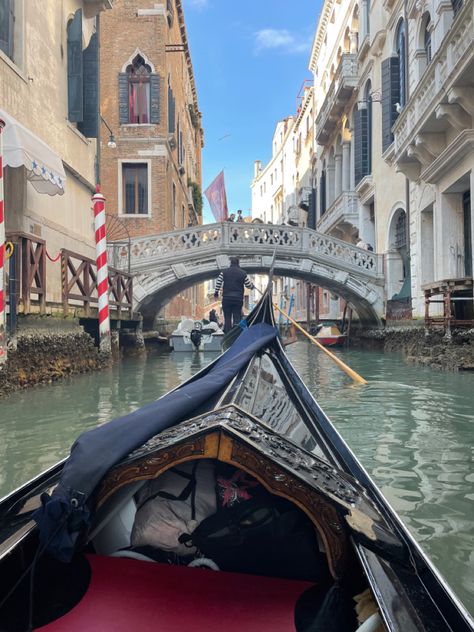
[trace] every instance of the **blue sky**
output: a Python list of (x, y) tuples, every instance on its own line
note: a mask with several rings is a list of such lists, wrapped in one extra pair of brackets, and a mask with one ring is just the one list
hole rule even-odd
[[(250, 184), (253, 176), (253, 162), (260, 159), (264, 165), (270, 159), (272, 135), (277, 121), (296, 112), (297, 96), (304, 80), (312, 78), (308, 67), (310, 51), (321, 6), (322, 0), (216, 0), (183, 0), (186, 24), (205, 136), (205, 146), (203, 152), (203, 190), (224, 168), (229, 212), (242, 208), (245, 216), (251, 208)], [(205, 198), (204, 222), (213, 222), (213, 217)]]

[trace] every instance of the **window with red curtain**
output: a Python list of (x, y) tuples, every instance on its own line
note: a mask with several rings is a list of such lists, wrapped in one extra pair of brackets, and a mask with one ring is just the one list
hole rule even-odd
[(150, 123), (150, 79), (151, 69), (140, 55), (137, 55), (127, 70), (129, 86), (129, 123), (142, 124), (146, 124)]

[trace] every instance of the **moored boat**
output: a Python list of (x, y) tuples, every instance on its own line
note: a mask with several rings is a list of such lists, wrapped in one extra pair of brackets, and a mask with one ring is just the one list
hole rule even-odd
[(191, 319), (183, 318), (176, 329), (172, 333), (170, 337), (170, 345), (174, 351), (180, 352), (199, 351), (208, 351), (217, 352), (221, 351), (221, 345), (224, 334), (216, 322), (211, 322), (195, 321)]
[(50, 631), (215, 630), (256, 632), (261, 630), (311, 632), (315, 630), (472, 631), (472, 621), (302, 383), (285, 354), (275, 328), (270, 297), (268, 292), (247, 319), (248, 326), (224, 354), (180, 387), (135, 412), (85, 433), (73, 445), (69, 458), (0, 501), (0, 620), (3, 630), (44, 629)]
[(346, 339), (346, 334), (343, 334), (336, 325), (323, 325), (318, 331), (315, 337), (317, 341), (326, 346), (341, 346), (345, 343)]

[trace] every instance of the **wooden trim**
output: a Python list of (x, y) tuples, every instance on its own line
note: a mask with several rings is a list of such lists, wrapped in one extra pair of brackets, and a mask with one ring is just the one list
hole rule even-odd
[(317, 531), (325, 547), (329, 569), (334, 578), (339, 578), (344, 574), (348, 545), (347, 533), (342, 517), (327, 499), (307, 484), (272, 461), (269, 457), (226, 433), (224, 429), (216, 429), (207, 434), (191, 437), (170, 446), (165, 444), (162, 448), (135, 462), (116, 466), (103, 481), (97, 496), (96, 511), (120, 488), (134, 482), (155, 479), (168, 469), (186, 461), (204, 458), (215, 459), (235, 466), (253, 476), (270, 492), (290, 501), (301, 509), (310, 519)]

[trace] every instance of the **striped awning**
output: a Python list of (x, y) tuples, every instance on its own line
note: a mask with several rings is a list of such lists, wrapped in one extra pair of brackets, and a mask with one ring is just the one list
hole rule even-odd
[(42, 140), (8, 113), (0, 109), (0, 118), (6, 123), (3, 132), (3, 165), (15, 168), (23, 166), (27, 169), (27, 178), (31, 183), (35, 190), (42, 194), (55, 195), (63, 195), (65, 187), (66, 176), (61, 158)]

